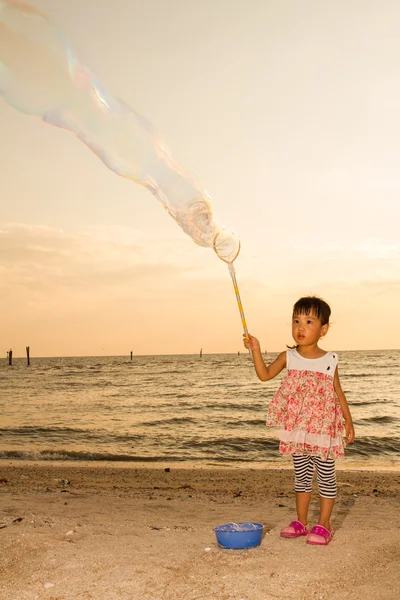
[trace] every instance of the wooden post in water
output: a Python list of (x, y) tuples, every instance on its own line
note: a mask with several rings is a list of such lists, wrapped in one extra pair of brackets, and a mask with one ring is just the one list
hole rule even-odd
[(27, 366), (30, 366), (30, 347), (28, 346), (26, 346), (27, 363)]
[(12, 357), (13, 351), (11, 350), (9, 350), (7, 354), (8, 354), (8, 362), (9, 366), (12, 366)]
[(130, 359), (132, 362), (133, 358), (133, 353), (131, 350), (130, 355)]

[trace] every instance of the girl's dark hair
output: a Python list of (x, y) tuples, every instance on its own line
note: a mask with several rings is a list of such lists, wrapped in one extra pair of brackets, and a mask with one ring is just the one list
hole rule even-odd
[(331, 314), (331, 310), (329, 306), (323, 299), (313, 296), (309, 296), (300, 298), (293, 306), (293, 318), (297, 315), (312, 315), (321, 320), (322, 325), (329, 324), (329, 319)]

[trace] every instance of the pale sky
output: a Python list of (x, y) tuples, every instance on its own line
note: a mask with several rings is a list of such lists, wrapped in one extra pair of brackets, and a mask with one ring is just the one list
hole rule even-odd
[[(76, 55), (97, 74), (106, 89), (148, 118), (160, 133), (175, 159), (202, 182), (212, 199), (217, 219), (239, 235), (242, 250), (234, 265), (250, 332), (259, 337), (264, 350), (280, 351), (291, 341), (291, 308), (300, 295), (319, 294), (331, 305), (333, 325), (322, 347), (330, 350), (399, 348), (400, 176), (400, 5), (397, 0), (201, 0), (37, 0), (33, 3), (63, 28)], [(23, 356), (27, 344), (35, 356), (153, 354), (241, 351), (242, 327), (228, 268), (211, 250), (195, 245), (147, 190), (113, 173), (74, 136), (17, 111), (0, 99), (1, 163), (0, 192), (0, 308), (1, 354), (12, 348), (16, 356)]]

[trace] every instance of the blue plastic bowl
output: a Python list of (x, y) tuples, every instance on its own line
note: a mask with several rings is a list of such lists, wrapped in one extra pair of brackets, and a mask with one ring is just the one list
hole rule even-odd
[(252, 548), (260, 545), (261, 543), (264, 525), (257, 523), (252, 523), (242, 522), (240, 523), (231, 523), (215, 526), (213, 529), (216, 535), (217, 541), (220, 546), (227, 549), (241, 549)]

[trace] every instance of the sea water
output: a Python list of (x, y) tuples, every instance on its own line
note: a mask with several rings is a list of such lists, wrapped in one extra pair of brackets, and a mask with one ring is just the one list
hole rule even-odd
[[(172, 463), (238, 467), (285, 466), (289, 460), (278, 455), (278, 430), (265, 427), (266, 410), (283, 374), (265, 384), (257, 380), (250, 356), (244, 353), (231, 354), (143, 356), (92, 357), (32, 358), (30, 367), (23, 358), (15, 359), (10, 367), (5, 359), (0, 361), (0, 458), (30, 460), (122, 461), (147, 464)], [(356, 442), (348, 447), (345, 460), (337, 463), (345, 468), (400, 468), (400, 350), (348, 351), (339, 353), (341, 383), (350, 405), (356, 430)], [(265, 356), (267, 364), (277, 356), (271, 353)]]

